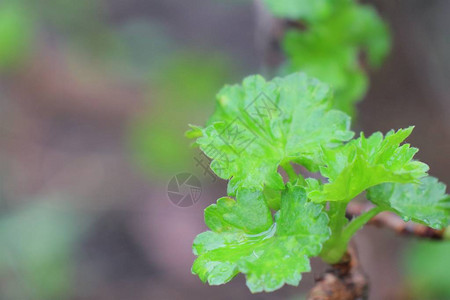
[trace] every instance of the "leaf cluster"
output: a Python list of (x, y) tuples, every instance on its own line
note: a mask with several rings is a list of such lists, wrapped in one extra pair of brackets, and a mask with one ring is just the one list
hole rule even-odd
[[(434, 178), (427, 176), (428, 165), (413, 159), (417, 149), (404, 142), (413, 130), (413, 126), (384, 134), (377, 132), (367, 137), (362, 132), (357, 139), (350, 129), (350, 116), (335, 108), (329, 86), (300, 72), (267, 81), (260, 76), (250, 76), (240, 85), (226, 86), (217, 94), (217, 109), (205, 128), (194, 126), (186, 135), (196, 139), (195, 143), (212, 160), (211, 168), (220, 177), (229, 181), (227, 195), (205, 210), (205, 221), (210, 230), (201, 234), (195, 239), (193, 249), (197, 257), (191, 272), (213, 285), (226, 283), (239, 273), (246, 274), (248, 288), (253, 292), (273, 291), (285, 284), (298, 285), (302, 273), (310, 270), (309, 258), (318, 256), (328, 263), (336, 263), (341, 259), (352, 236), (376, 214), (387, 210), (395, 212), (405, 219), (416, 221), (437, 228), (448, 226), (450, 213), (449, 196), (445, 194), (445, 186)], [(345, 211), (348, 203), (365, 192), (374, 205), (373, 209), (350, 221), (345, 218)], [(305, 179), (299, 170), (308, 170), (311, 177)], [(283, 178), (281, 169), (289, 176)]]
[(330, 85), (335, 91), (335, 107), (353, 116), (355, 112), (354, 105), (357, 101), (361, 100), (368, 88), (368, 79), (365, 71), (361, 63), (361, 54), (366, 54), (368, 66), (373, 67), (379, 67), (390, 50), (390, 37), (388, 27), (371, 6), (360, 4), (353, 0), (323, 0), (317, 1), (295, 0), (264, 0), (267, 7), (276, 17), (298, 21), (305, 25), (305, 30), (292, 29), (285, 34), (282, 44), (287, 59), (281, 70), (282, 75), (298, 71), (302, 71)]

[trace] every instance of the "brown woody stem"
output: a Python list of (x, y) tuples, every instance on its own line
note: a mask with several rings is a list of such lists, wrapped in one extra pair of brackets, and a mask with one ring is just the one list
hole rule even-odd
[(350, 243), (346, 252), (339, 263), (331, 265), (332, 268), (325, 273), (322, 277), (317, 280), (315, 285), (308, 296), (308, 300), (344, 300), (367, 299), (368, 295), (368, 282), (367, 277), (361, 267), (354, 243)]

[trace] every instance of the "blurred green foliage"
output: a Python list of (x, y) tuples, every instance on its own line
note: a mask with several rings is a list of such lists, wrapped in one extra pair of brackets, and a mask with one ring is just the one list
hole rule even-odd
[(75, 244), (86, 226), (86, 220), (82, 218), (72, 209), (64, 205), (60, 198), (52, 201), (36, 199), (34, 204), (28, 205), (22, 209), (4, 216), (0, 220), (0, 270), (0, 277), (2, 284), (0, 299), (43, 299), (48, 300), (65, 298), (73, 286), (72, 277), (74, 269), (72, 258)]
[(128, 70), (129, 75), (134, 77), (145, 78), (149, 76), (152, 78), (157, 77), (161, 68), (164, 67), (166, 61), (173, 56), (177, 48), (177, 44), (168, 32), (164, 25), (154, 20), (139, 18), (132, 18), (116, 26), (115, 31), (116, 48), (110, 58), (112, 62), (121, 63), (121, 71)]
[(322, 19), (329, 16), (331, 12), (338, 1), (322, 0), (311, 1), (309, 0), (263, 0), (273, 14), (277, 17), (291, 19), (304, 19), (309, 21), (318, 20)]
[(18, 4), (7, 3), (0, 4), (0, 71), (7, 71), (15, 67), (28, 55), (28, 51), (32, 42), (32, 23), (24, 7)]
[(232, 77), (233, 66), (224, 55), (191, 50), (183, 51), (184, 47), (176, 42), (165, 30), (164, 26), (155, 21), (138, 18), (134, 18), (111, 25), (107, 19), (104, 0), (6, 0), (0, 7), (0, 69), (20, 63), (24, 58), (23, 54), (30, 49), (31, 39), (39, 33), (54, 37), (58, 44), (68, 54), (68, 60), (81, 56), (102, 68), (117, 75), (135, 79), (140, 82), (146, 81), (150, 83), (149, 103), (144, 111), (131, 122), (128, 139), (133, 156), (139, 166), (153, 174), (158, 174), (183, 170), (193, 161), (192, 154), (185, 151), (189, 142), (183, 138), (188, 121), (202, 123), (213, 108), (214, 96), (217, 90)]
[(226, 57), (220, 54), (204, 54), (193, 51), (175, 53), (163, 63), (158, 73), (152, 75), (151, 103), (143, 113), (130, 123), (129, 142), (132, 155), (138, 166), (149, 174), (159, 176), (185, 170), (192, 169), (194, 150), (190, 152), (186, 150), (190, 142), (184, 138), (184, 133), (187, 129), (186, 125), (190, 122), (199, 123), (204, 123), (208, 115), (213, 109), (215, 93), (218, 89), (232, 78), (233, 67)]
[(108, 25), (103, 13), (101, 0), (80, 0), (76, 1), (66, 0), (3, 0), (0, 6), (0, 71), (13, 69), (22, 63), (32, 49), (33, 43), (39, 34), (44, 31), (52, 36), (57, 36), (60, 44), (68, 46), (68, 50), (74, 49), (95, 57), (108, 57), (120, 43), (115, 32)]
[(51, 42), (58, 41), (58, 45), (63, 45), (69, 53), (75, 51), (96, 58), (107, 58), (116, 52), (121, 43), (112, 25), (108, 24), (103, 0), (79, 0), (75, 1), (69, 0), (3, 0), (2, 6), (6, 7), (5, 16), (0, 16), (0, 27), (5, 27), (4, 31), (0, 28), (0, 34), (7, 34), (22, 42), (16, 46), (17, 54), (29, 49), (29, 39), (45, 32), (47, 35), (52, 37)]
[(368, 79), (365, 71), (361, 63), (361, 54), (366, 52), (368, 64), (373, 67), (379, 67), (390, 50), (390, 38), (388, 28), (371, 6), (359, 4), (353, 0), (323, 0), (314, 2), (301, 0), (264, 0), (274, 15), (278, 17), (298, 20), (306, 29), (289, 30), (286, 34), (283, 41), (283, 47), (287, 57), (286, 63), (281, 67), (281, 73), (285, 75), (298, 71), (302, 71), (331, 85), (335, 91), (335, 107), (353, 116), (355, 115), (355, 103), (363, 98), (368, 88)]
[(416, 299), (428, 299), (439, 300), (450, 299), (450, 241), (421, 241), (412, 245), (405, 255), (405, 269), (408, 282), (408, 288), (411, 289), (410, 293)]
[(19, 3), (25, 8), (30, 17), (34, 18), (39, 25), (53, 34), (59, 34), (59, 38), (65, 39), (73, 48), (80, 44), (86, 45), (90, 45), (92, 50), (95, 47), (109, 42), (109, 29), (105, 21), (102, 6), (103, 0), (79, 0), (75, 1), (69, 0), (5, 0), (8, 1)]

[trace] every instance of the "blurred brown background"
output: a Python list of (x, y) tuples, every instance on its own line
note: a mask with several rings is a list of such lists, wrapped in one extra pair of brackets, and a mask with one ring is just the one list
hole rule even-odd
[[(183, 135), (188, 123), (202, 124), (214, 106), (214, 95), (223, 84), (239, 82), (243, 76), (260, 72), (262, 65), (255, 37), (257, 30), (254, 3), (244, 0), (221, 1), (213, 0), (94, 0), (2, 0), (0, 7), (0, 299), (300, 299), (325, 267), (318, 261), (313, 263), (313, 272), (305, 277), (299, 288), (285, 287), (275, 293), (250, 295), (242, 275), (223, 287), (209, 287), (189, 273), (192, 262), (191, 242), (205, 228), (202, 210), (226, 192), (225, 182), (214, 181), (196, 165), (193, 157), (197, 155)], [(394, 44), (393, 51), (382, 68), (370, 74), (371, 86), (366, 99), (359, 104), (359, 128), (367, 133), (417, 125), (408, 142), (421, 149), (417, 157), (430, 165), (431, 174), (450, 184), (450, 95), (447, 91), (450, 81), (450, 2), (442, 0), (379, 0), (366, 2), (374, 4), (391, 27)], [(366, 228), (356, 236), (365, 269), (372, 281), (371, 299), (410, 299), (407, 281), (403, 275), (403, 254), (411, 242), (386, 230)], [(177, 208), (167, 199), (167, 183), (174, 175), (185, 171), (192, 172), (202, 181), (203, 191), (200, 201), (190, 208)]]

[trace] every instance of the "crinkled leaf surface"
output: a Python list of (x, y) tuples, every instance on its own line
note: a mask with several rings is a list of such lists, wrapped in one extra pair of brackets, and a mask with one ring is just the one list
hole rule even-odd
[(321, 174), (327, 178), (329, 182), (321, 186), (316, 179), (308, 179), (308, 188), (309, 192), (308, 196), (314, 201), (320, 202), (325, 201), (349, 201), (365, 190), (376, 185), (387, 182), (395, 182), (402, 183), (417, 182), (419, 178), (425, 176), (428, 169), (428, 165), (412, 159), (418, 149), (410, 147), (410, 144), (399, 145), (412, 133), (413, 127), (405, 129), (401, 129), (396, 132), (392, 131), (388, 132), (385, 137), (379, 132), (375, 133), (366, 139), (362, 133), (360, 138), (353, 140), (345, 145), (335, 149), (323, 149), (323, 159), (326, 166), (321, 168)]
[(212, 160), (211, 167), (218, 176), (224, 179), (232, 178), (229, 184), (229, 192), (241, 187), (262, 189), (265, 184), (267, 187), (282, 190), (284, 186), (282, 178), (277, 171), (278, 166), (283, 162), (296, 161), (311, 170), (317, 170), (320, 162), (319, 154), (321, 147), (335, 147), (350, 139), (354, 134), (349, 130), (350, 119), (347, 115), (339, 111), (331, 109), (332, 103), (329, 87), (324, 84), (301, 73), (294, 74), (267, 82), (260, 76), (251, 76), (243, 80), (242, 86), (227, 86), (220, 91), (217, 97), (217, 110), (206, 128), (194, 127), (188, 136), (199, 137), (196, 142), (200, 147)]
[(335, 107), (353, 116), (354, 112), (354, 103), (362, 98), (367, 90), (368, 82), (366, 74), (360, 66), (360, 51), (366, 51), (369, 64), (373, 66), (380, 66), (390, 49), (390, 40), (387, 27), (379, 17), (374, 9), (369, 6), (361, 5), (351, 1), (346, 1), (340, 5), (334, 5), (328, 17), (317, 22), (307, 25), (307, 29), (302, 31), (296, 30), (289, 31), (285, 36), (283, 46), (288, 58), (287, 62), (283, 69), (284, 74), (300, 70), (331, 85), (335, 92)]
[(436, 178), (428, 176), (421, 179), (420, 184), (408, 183), (410, 184), (391, 183), (387, 183), (376, 186), (369, 189), (367, 194), (367, 198), (374, 203), (379, 206), (385, 207), (395, 212), (401, 216), (406, 220), (412, 220), (439, 229), (448, 225), (450, 217), (450, 196), (446, 194), (446, 186)]
[(238, 190), (236, 201), (230, 198), (222, 198), (205, 210), (205, 222), (211, 230), (198, 235), (194, 242), (193, 251), (198, 257), (193, 264), (192, 272), (200, 277), (202, 281), (215, 285), (226, 283), (240, 272), (246, 274), (247, 285), (252, 292), (271, 291), (275, 290), (286, 284), (297, 285), (301, 279), (301, 273), (310, 271), (309, 257), (318, 255), (321, 251), (322, 243), (328, 239), (330, 232), (328, 226), (328, 218), (321, 204), (317, 204), (307, 201), (306, 193), (304, 188), (288, 184), (288, 188), (282, 194), (281, 208), (275, 216), (275, 223), (272, 219), (270, 211), (263, 199), (262, 192), (254, 192), (246, 190)]

